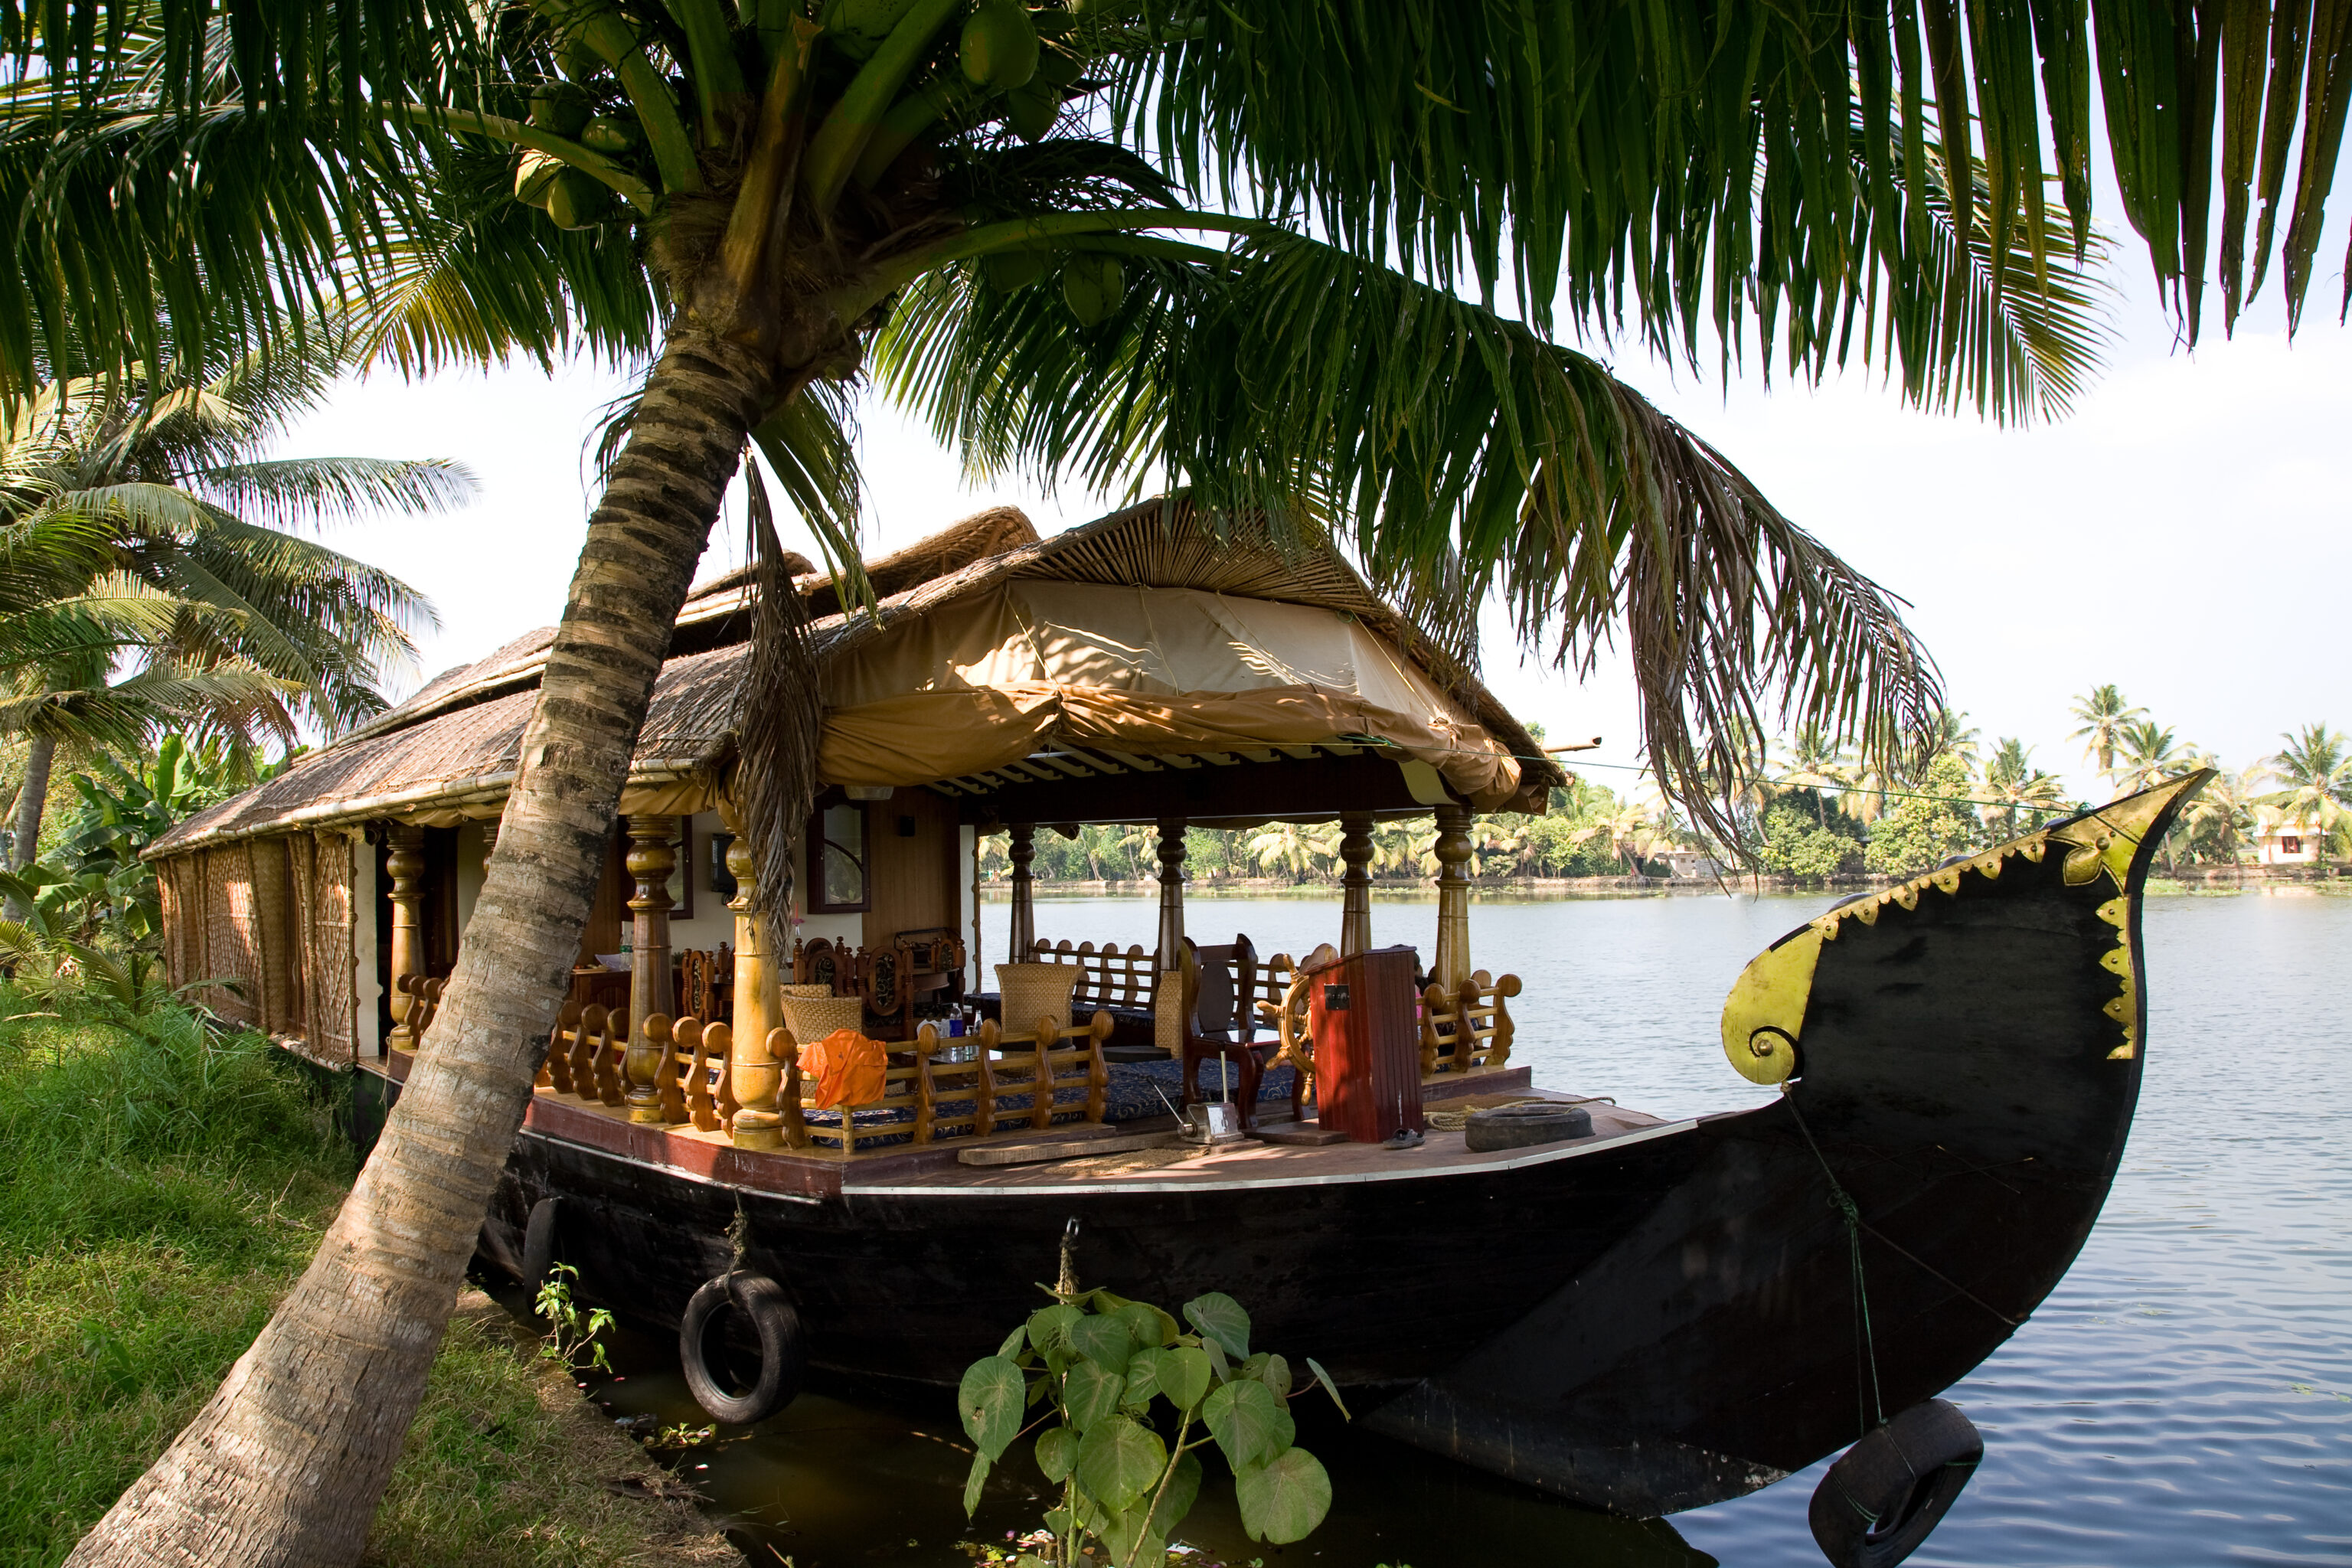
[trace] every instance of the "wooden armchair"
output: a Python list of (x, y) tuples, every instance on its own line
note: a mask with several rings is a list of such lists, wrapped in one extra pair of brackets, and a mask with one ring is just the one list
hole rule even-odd
[(1257, 1040), (1254, 1005), (1259, 987), (1259, 959), (1246, 935), (1237, 935), (1234, 943), (1202, 948), (1187, 938), (1181, 963), (1181, 1081), (1185, 1104), (1202, 1102), (1218, 1097), (1203, 1094), (1198, 1085), (1202, 1064), (1223, 1061), (1234, 1076), (1230, 1085), (1245, 1127), (1255, 1124), (1258, 1090), (1265, 1065), (1280, 1047), (1279, 1039)]

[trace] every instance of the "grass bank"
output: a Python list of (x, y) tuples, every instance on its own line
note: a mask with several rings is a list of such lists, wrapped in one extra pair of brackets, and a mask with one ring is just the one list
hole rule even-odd
[[(132, 1020), (30, 998), (0, 981), (0, 1568), (55, 1564), (201, 1405), (302, 1268), (355, 1173), (352, 1154), (295, 1068), (257, 1036), (218, 1037), (176, 1008)], [(568, 1380), (517, 1353), (508, 1320), (478, 1294), (454, 1322), (373, 1535), (367, 1560), (383, 1565), (716, 1564), (740, 1561), (674, 1493), (677, 1485), (576, 1396)]]

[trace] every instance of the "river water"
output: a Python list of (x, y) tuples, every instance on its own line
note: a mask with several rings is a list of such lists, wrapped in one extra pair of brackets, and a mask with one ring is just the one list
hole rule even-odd
[[(1915, 1563), (1988, 1565), (2352, 1564), (2352, 900), (2286, 889), (2147, 900), (2148, 1051), (2143, 1096), (2119, 1178), (2083, 1255), (2052, 1297), (2008, 1344), (1949, 1393), (1986, 1436), (1985, 1464)], [(1723, 1060), (1716, 1023), (1726, 988), (1752, 954), (1831, 902), (1829, 897), (1482, 900), (1473, 912), (1474, 963), (1523, 976), (1516, 1055), (1544, 1086), (1602, 1094), (1662, 1116), (1738, 1109), (1759, 1098)], [(1333, 1474), (1335, 1507), (1320, 1531), (1281, 1552), (1245, 1541), (1224, 1490), (1212, 1484), (1181, 1533), (1214, 1562), (1476, 1568), (1525, 1564), (1819, 1564), (1804, 1518), (1818, 1468), (1742, 1500), (1649, 1523), (1610, 1519), (1312, 1416), (1299, 1436)], [(679, 1463), (761, 1562), (788, 1557), (800, 1568), (967, 1562), (955, 1542), (1034, 1526), (1045, 1489), (993, 1489), (969, 1526), (960, 1499), (968, 1457), (948, 1398), (907, 1405), (835, 1390), (810, 1393), (747, 1438), (690, 1451)], [(1192, 897), (1186, 925), (1203, 942), (1245, 931), (1261, 952), (1304, 952), (1337, 933), (1331, 899)], [(671, 1343), (625, 1335), (617, 1378), (592, 1389), (616, 1415), (690, 1415)], [(1150, 943), (1156, 908), (1146, 899), (1040, 899), (1040, 936)], [(1425, 899), (1377, 902), (1375, 942), (1430, 944), (1434, 910)], [(985, 956), (1005, 952), (1003, 906), (986, 910)]]

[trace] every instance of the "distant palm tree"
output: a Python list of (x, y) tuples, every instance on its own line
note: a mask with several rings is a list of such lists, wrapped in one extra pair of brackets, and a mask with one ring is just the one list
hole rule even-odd
[(1980, 730), (1967, 724), (1967, 712), (1945, 709), (1940, 710), (1936, 723), (1927, 735), (1926, 746), (1907, 781), (1915, 784), (1924, 779), (1928, 767), (1947, 754), (1958, 758), (1971, 775), (1975, 772), (1980, 751)]
[(2064, 804), (2061, 784), (2055, 775), (2031, 766), (2031, 748), (2015, 737), (2001, 737), (1983, 773), (1984, 785), (2000, 804), (1979, 806), (1979, 814), (1989, 828), (2003, 839), (2019, 835), (2021, 812), (2031, 815), (2024, 831), (2038, 829), (2044, 816), (2061, 810)]
[(2071, 714), (2083, 724), (2067, 738), (2084, 742), (2085, 755), (2095, 760), (2101, 776), (2112, 775), (2117, 740), (2125, 724), (2146, 716), (2146, 710), (2126, 701), (2116, 685), (2110, 683), (2098, 686), (2076, 699)]
[(2276, 782), (2287, 787), (2259, 798), (2265, 822), (2310, 824), (2324, 837), (2332, 835), (2352, 814), (2352, 752), (2346, 736), (2321, 723), (2306, 725), (2296, 734), (2283, 734), (2284, 750), (2266, 760), (2267, 770)]
[(2189, 758), (2177, 752), (2174, 730), (2159, 727), (2154, 721), (2143, 719), (2123, 725), (2116, 736), (2122, 765), (2116, 773), (2118, 793), (2135, 793), (2183, 771), (2189, 765)]
[(1820, 725), (1801, 726), (1787, 750), (1774, 781), (1785, 789), (1808, 788), (1815, 792), (1817, 826), (1826, 827), (1825, 796), (1829, 793), (1844, 789), (1846, 782), (1844, 747)]
[(2189, 759), (2193, 764), (2214, 768), (2214, 775), (2182, 812), (2180, 833), (2184, 834), (2193, 858), (2220, 858), (2233, 866), (2242, 864), (2243, 850), (2254, 822), (2253, 798), (2265, 776), (2259, 765), (2232, 774), (2221, 770), (2215, 757), (2201, 753)]

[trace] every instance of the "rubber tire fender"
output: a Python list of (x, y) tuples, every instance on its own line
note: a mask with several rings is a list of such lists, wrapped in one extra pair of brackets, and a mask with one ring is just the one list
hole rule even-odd
[(1465, 1127), (1465, 1147), (1472, 1152), (1495, 1152), (1590, 1137), (1593, 1131), (1591, 1114), (1586, 1108), (1549, 1102), (1529, 1102), (1474, 1110), (1467, 1115)]
[(557, 1196), (542, 1197), (531, 1206), (527, 1218), (521, 1257), (520, 1284), (535, 1300), (554, 1262), (562, 1198)]
[(1983, 1439), (1959, 1409), (1943, 1399), (1930, 1399), (1910, 1407), (1853, 1445), (1831, 1466), (1810, 1500), (1809, 1523), (1818, 1545), (1835, 1568), (1894, 1568), (1918, 1548), (1953, 1504), (1983, 1458)]
[[(691, 1297), (679, 1326), (680, 1363), (692, 1396), (715, 1421), (748, 1426), (768, 1418), (789, 1405), (801, 1390), (807, 1364), (805, 1340), (798, 1315), (780, 1284), (764, 1275), (733, 1272), (707, 1280)], [(760, 1373), (752, 1388), (740, 1394), (729, 1394), (711, 1372), (706, 1352), (707, 1334), (719, 1312), (730, 1303), (749, 1317), (758, 1333), (761, 1350)]]

